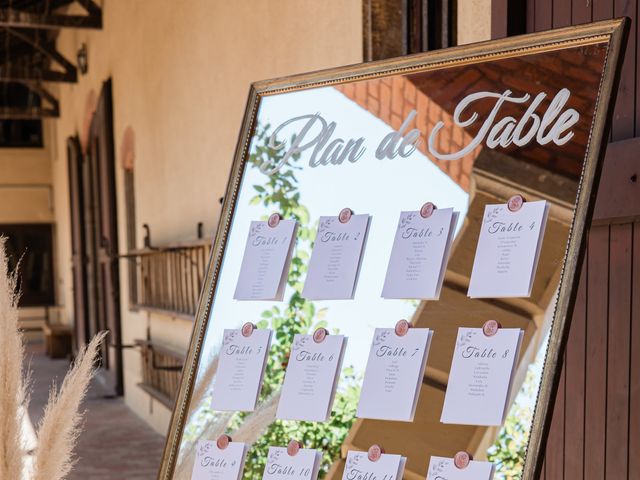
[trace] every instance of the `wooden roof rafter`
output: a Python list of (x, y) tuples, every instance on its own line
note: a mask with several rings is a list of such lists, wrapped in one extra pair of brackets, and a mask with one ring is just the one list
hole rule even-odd
[(36, 95), (39, 99), (39, 105), (23, 106), (19, 107), (2, 105), (0, 108), (0, 119), (27, 119), (50, 118), (57, 118), (60, 116), (59, 103), (53, 94), (38, 82), (28, 81), (15, 82), (25, 86), (31, 94)]
[(0, 26), (4, 27), (19, 28), (48, 29), (71, 28), (102, 29), (102, 8), (92, 0), (76, 0), (71, 2), (79, 5), (88, 13), (85, 15), (61, 14), (52, 12), (42, 13), (14, 8), (0, 8)]

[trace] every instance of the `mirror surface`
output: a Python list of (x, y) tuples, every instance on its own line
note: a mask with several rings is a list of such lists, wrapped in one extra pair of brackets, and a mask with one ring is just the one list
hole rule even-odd
[[(407, 456), (405, 478), (425, 478), (431, 455), (450, 457), (464, 449), (478, 460), (491, 459), (497, 466), (495, 478), (518, 478), (521, 474), (577, 194), (608, 44), (601, 42), (432, 70), (388, 75), (330, 86), (322, 86), (260, 97), (258, 111), (222, 261), (173, 478), (190, 479), (198, 439), (214, 440), (223, 432), (250, 444), (243, 479), (261, 479), (269, 446), (284, 446), (294, 437), (324, 452), (320, 478), (341, 479), (347, 450), (366, 450), (374, 443), (383, 444), (386, 451)], [(508, 406), (509, 413), (503, 428), (441, 424), (440, 419), (458, 327), (481, 327), (488, 318), (498, 320), (502, 326), (525, 330)], [(516, 193), (531, 201), (546, 199), (550, 209), (532, 292), (529, 298), (471, 299), (466, 295), (486, 204), (504, 203)], [(375, 327), (392, 327), (402, 318), (434, 332), (414, 421), (404, 423), (355, 418), (359, 392)], [(418, 210), (426, 201), (460, 212), (441, 295), (438, 301), (382, 299), (381, 292), (400, 211)], [(349, 337), (331, 418), (327, 423), (274, 420), (293, 334), (313, 332), (320, 325)], [(300, 295), (320, 216), (337, 215), (345, 207), (372, 217), (354, 300), (310, 301)], [(257, 411), (250, 413), (217, 412), (211, 409), (212, 391), (224, 329), (239, 328), (247, 321), (275, 331)], [(251, 220), (267, 218), (273, 211), (300, 222), (283, 302), (233, 300)], [(392, 157), (375, 158), (383, 137), (397, 130), (405, 135), (414, 128), (421, 132), (418, 145)], [(500, 123), (513, 126), (523, 119), (522, 137), (536, 129), (529, 110), (542, 118), (541, 132), (515, 144), (507, 132), (493, 149), (486, 129)], [(556, 110), (574, 109), (580, 114), (569, 138), (549, 142), (551, 126), (544, 122)], [(337, 139), (359, 141), (365, 153), (331, 164), (332, 142)], [(282, 161), (294, 142), (307, 147)], [(456, 120), (455, 108), (478, 92)], [(324, 120), (326, 142), (318, 138)]]

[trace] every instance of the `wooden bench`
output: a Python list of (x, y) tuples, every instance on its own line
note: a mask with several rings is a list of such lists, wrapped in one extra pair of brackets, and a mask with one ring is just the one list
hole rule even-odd
[(72, 353), (72, 330), (70, 326), (59, 324), (51, 324), (47, 323), (43, 326), (43, 330), (45, 339), (45, 350), (47, 355), (52, 359), (59, 358), (66, 358)]

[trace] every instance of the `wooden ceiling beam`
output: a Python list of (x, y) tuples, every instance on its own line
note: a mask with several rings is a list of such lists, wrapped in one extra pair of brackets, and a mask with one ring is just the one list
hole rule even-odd
[(92, 0), (82, 0), (77, 2), (87, 11), (87, 15), (69, 15), (50, 13), (46, 14), (42, 14), (19, 10), (4, 8), (0, 8), (0, 27), (43, 29), (77, 28), (92, 29), (102, 29), (102, 9)]
[(59, 101), (43, 86), (39, 83), (27, 81), (21, 83), (40, 98), (40, 106), (8, 107), (4, 107), (0, 106), (0, 119), (29, 119), (52, 118), (57, 118), (60, 116)]

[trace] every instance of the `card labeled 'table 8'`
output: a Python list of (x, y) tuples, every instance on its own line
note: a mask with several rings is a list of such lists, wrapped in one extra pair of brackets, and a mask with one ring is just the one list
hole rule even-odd
[(454, 463), (454, 459), (441, 457), (433, 456), (430, 461), (428, 472), (426, 480), (492, 480), (494, 475), (494, 465), (489, 462), (483, 462), (471, 460), (465, 468), (458, 468)]
[(321, 451), (313, 449), (299, 449), (295, 455), (290, 455), (285, 447), (269, 447), (267, 461), (263, 475), (263, 480), (283, 480), (290, 479), (313, 480), (317, 479), (322, 457)]
[(375, 461), (370, 460), (367, 452), (348, 451), (345, 467), (342, 480), (367, 480), (371, 479), (384, 480), (402, 480), (406, 462), (406, 458), (400, 455), (390, 454), (381, 454), (379, 458)]
[(245, 443), (237, 442), (231, 442), (223, 449), (219, 449), (215, 441), (201, 441), (197, 442), (195, 463), (192, 471), (191, 480), (238, 480), (241, 478), (246, 455), (248, 448)]

